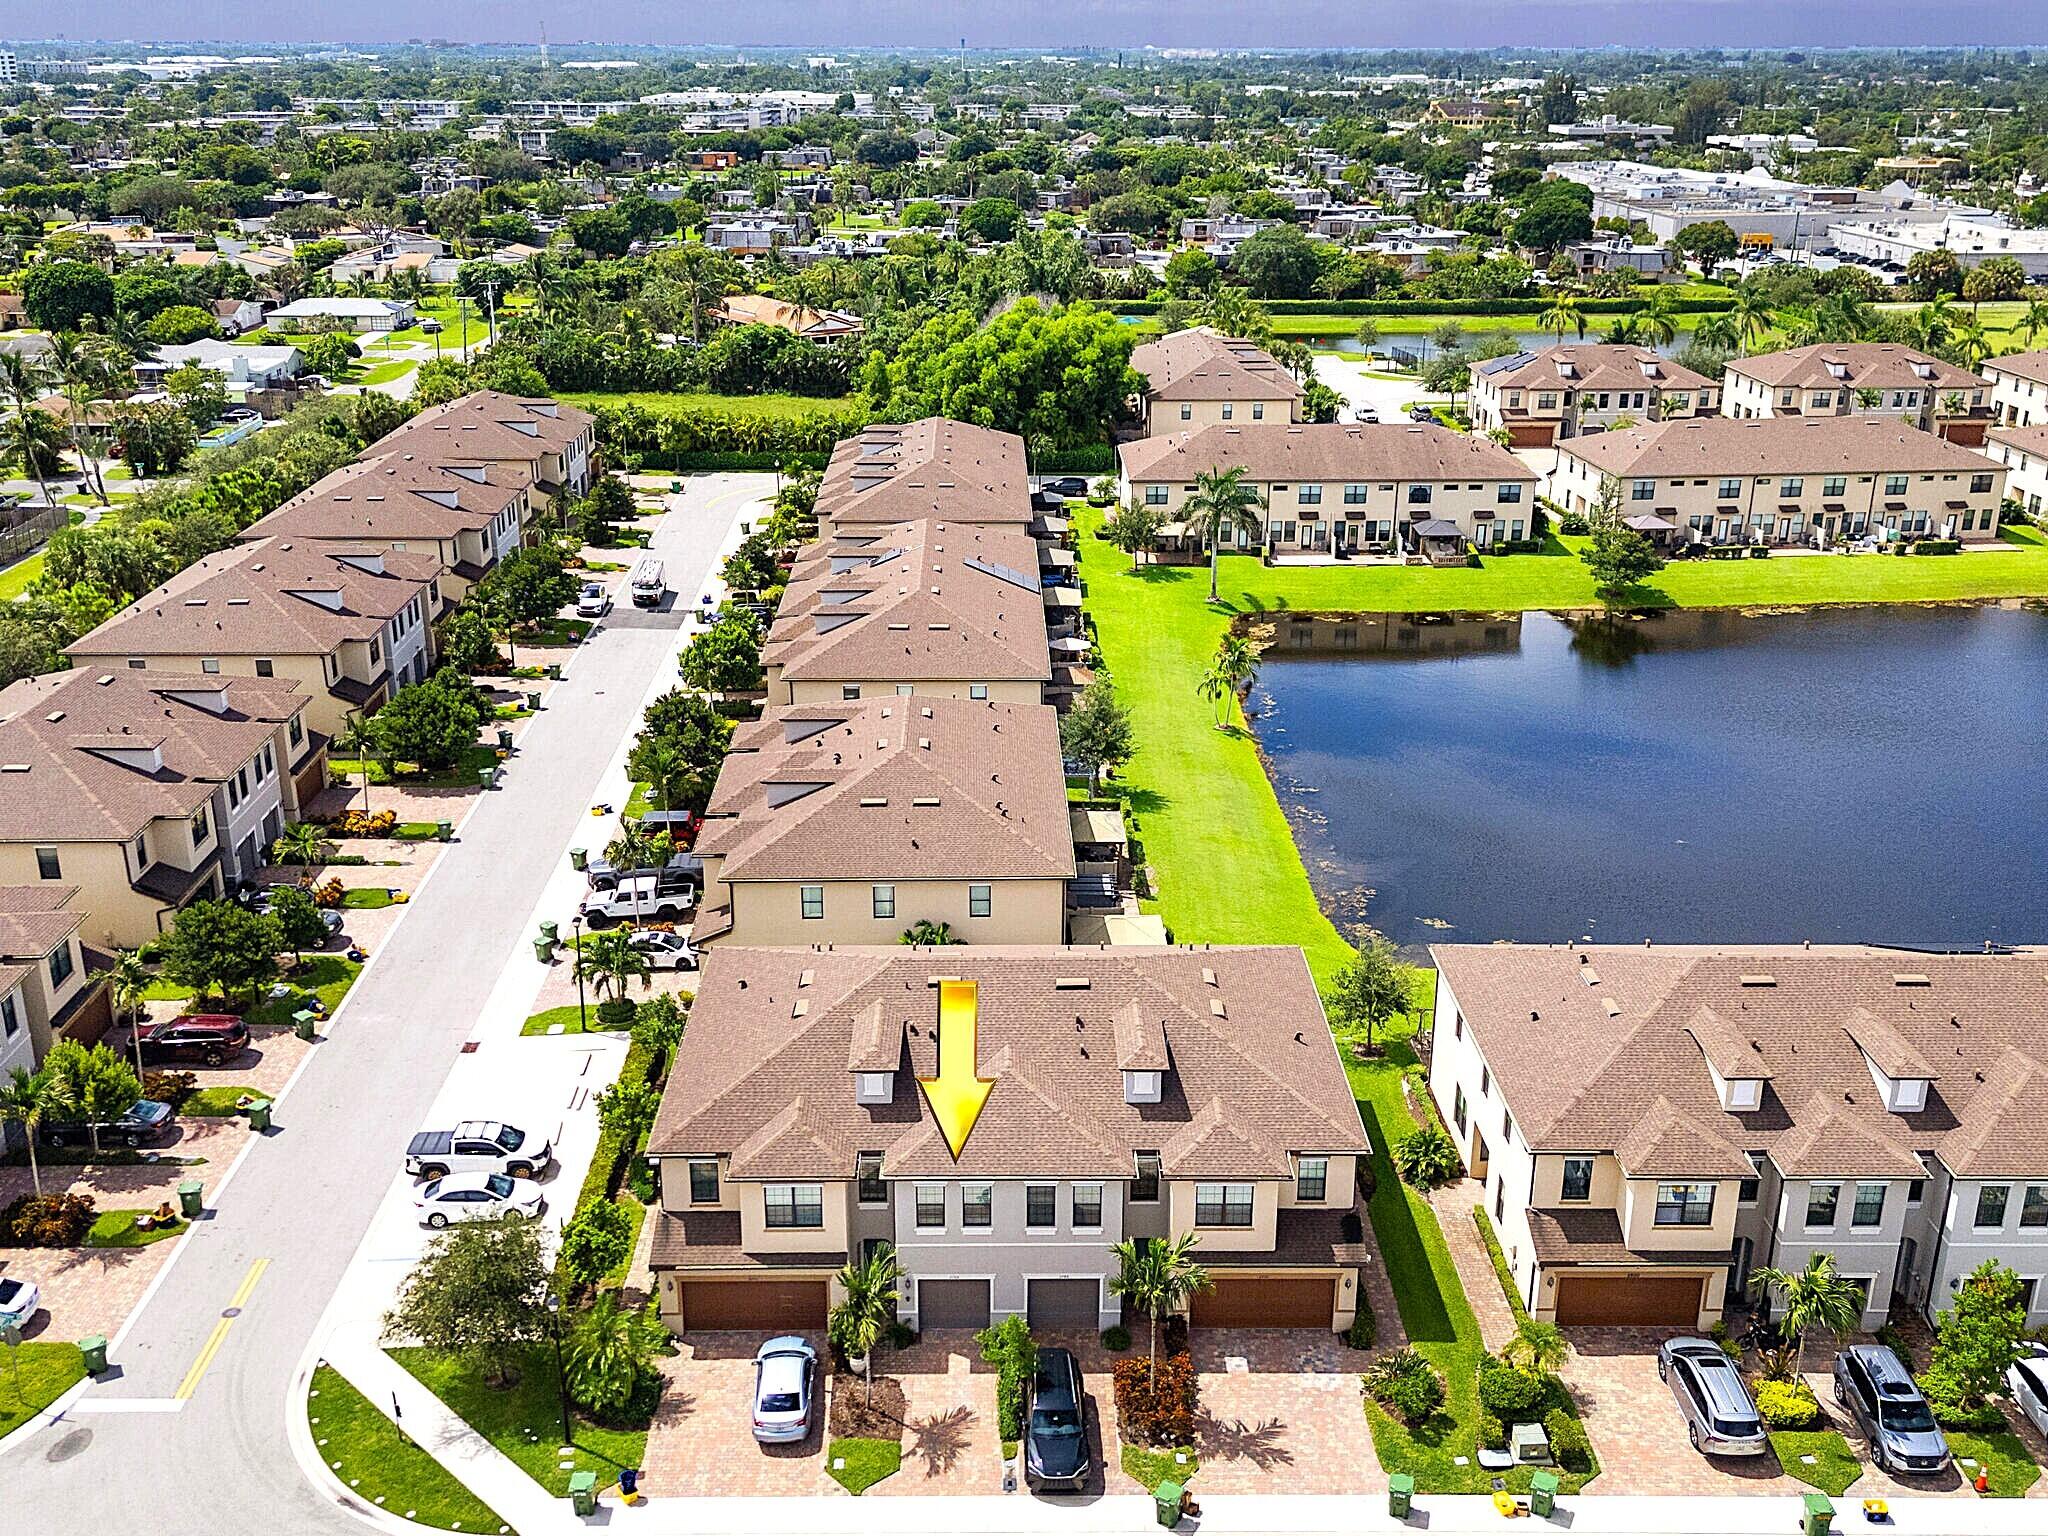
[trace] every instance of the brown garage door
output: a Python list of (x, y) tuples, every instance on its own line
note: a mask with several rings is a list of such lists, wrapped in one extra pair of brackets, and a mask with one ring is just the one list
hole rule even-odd
[(1523, 448), (1551, 446), (1556, 426), (1550, 421), (1539, 422), (1511, 422), (1507, 424), (1510, 440), (1509, 446), (1513, 448)]
[(1568, 1325), (1696, 1326), (1705, 1278), (1697, 1276), (1614, 1275), (1567, 1275), (1558, 1280), (1556, 1310), (1558, 1323)]
[(1083, 1328), (1091, 1332), (1097, 1329), (1099, 1321), (1099, 1282), (1095, 1280), (1071, 1280), (1033, 1279), (1028, 1282), (1028, 1321), (1032, 1328), (1053, 1327)]
[(986, 1280), (933, 1280), (918, 1281), (919, 1331), (938, 1329), (978, 1329), (988, 1327), (990, 1320), (990, 1282)]
[(1192, 1319), (1197, 1326), (1234, 1327), (1315, 1327), (1327, 1329), (1332, 1321), (1335, 1285), (1329, 1276), (1313, 1277), (1263, 1278), (1214, 1276), (1211, 1288), (1195, 1296)]
[(683, 1323), (686, 1330), (781, 1330), (823, 1327), (827, 1312), (827, 1282), (795, 1279), (700, 1279), (681, 1282)]

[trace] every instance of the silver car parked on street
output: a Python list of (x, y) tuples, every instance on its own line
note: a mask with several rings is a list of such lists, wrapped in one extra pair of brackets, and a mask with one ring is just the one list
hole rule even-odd
[(1735, 1364), (1714, 1341), (1693, 1336), (1668, 1339), (1659, 1348), (1657, 1366), (1660, 1378), (1667, 1382), (1687, 1426), (1688, 1439), (1695, 1451), (1714, 1456), (1761, 1456), (1770, 1448), (1765, 1428)]

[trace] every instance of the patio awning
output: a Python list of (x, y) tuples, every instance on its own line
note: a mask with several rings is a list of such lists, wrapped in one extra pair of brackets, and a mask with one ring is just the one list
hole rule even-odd
[(1889, 501), (1884, 504), (1884, 509), (1888, 512), (1905, 512), (1909, 510), (1907, 503), (1900, 501)]
[(1159, 537), (1173, 539), (1185, 537), (1189, 531), (1185, 523), (1174, 522), (1161, 525), (1156, 531)]
[(1677, 525), (1665, 517), (1649, 514), (1635, 514), (1624, 519), (1625, 526), (1637, 532), (1667, 532), (1675, 530)]
[(1799, 503), (1781, 501), (1778, 505), (1778, 512), (1794, 514), (1802, 512), (1803, 508)]
[(1062, 535), (1070, 531), (1071, 524), (1067, 518), (1049, 515), (1041, 515), (1037, 520), (1037, 524), (1047, 535)]
[(1948, 510), (1967, 510), (1970, 504), (1965, 501), (1961, 500), (1949, 500), (1945, 503)]
[(1717, 515), (1740, 516), (1742, 510), (1740, 506), (1735, 504), (1718, 504), (1716, 508)]
[(1068, 940), (1071, 945), (1144, 946), (1166, 946), (1169, 941), (1162, 919), (1155, 915), (1112, 912), (1074, 912), (1068, 918)]
[(1077, 590), (1067, 587), (1052, 586), (1043, 589), (1043, 602), (1046, 607), (1078, 609), (1082, 606), (1082, 596)]
[(1463, 537), (1463, 531), (1455, 522), (1445, 519), (1430, 519), (1412, 525), (1412, 532), (1419, 537), (1436, 538)]
[(1073, 551), (1056, 547), (1046, 547), (1041, 550), (1041, 563), (1054, 568), (1073, 567), (1076, 563), (1076, 557)]
[(1845, 504), (1838, 502), (1825, 502), (1822, 510), (1832, 514), (1842, 514), (1846, 512)]
[(1072, 838), (1076, 844), (1126, 845), (1127, 835), (1121, 813), (1115, 809), (1074, 807), (1070, 811), (1070, 826)]
[(1061, 637), (1053, 639), (1049, 642), (1051, 651), (1069, 655), (1085, 655), (1090, 648), (1089, 641), (1076, 637)]

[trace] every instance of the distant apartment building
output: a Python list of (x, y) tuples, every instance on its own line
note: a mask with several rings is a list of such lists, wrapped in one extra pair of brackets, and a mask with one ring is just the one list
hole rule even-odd
[(1017, 435), (934, 416), (902, 424), (874, 424), (839, 442), (829, 460), (817, 495), (816, 510), (822, 535), (843, 535), (861, 527), (888, 526), (931, 517), (952, 524), (1028, 530), (1034, 519), (1024, 441)]
[(1644, 347), (1596, 344), (1560, 345), (1472, 363), (1470, 395), (1473, 424), (1481, 432), (1507, 431), (1512, 447), (1541, 447), (1588, 432), (1604, 431), (1623, 419), (1633, 424), (1712, 414), (1718, 405), (1721, 385)]
[(335, 323), (359, 333), (396, 331), (411, 326), (416, 318), (413, 305), (407, 300), (345, 297), (303, 297), (270, 312), (268, 324), (280, 334), (311, 327), (294, 322)]
[(373, 445), (376, 454), (405, 453), (432, 463), (500, 465), (521, 470), (542, 495), (561, 494), (573, 500), (586, 495), (596, 468), (596, 420), (590, 412), (546, 398), (524, 398), (484, 389), (422, 411)]
[(1302, 386), (1264, 350), (1249, 342), (1200, 327), (1173, 333), (1138, 346), (1132, 353), (1131, 367), (1146, 378), (1146, 387), (1139, 400), (1139, 415), (1147, 436), (1198, 429), (1221, 422), (1299, 421)]
[(1989, 359), (1982, 365), (1984, 376), (1991, 389), (1992, 420), (1999, 426), (2022, 427), (2048, 424), (2048, 350), (2004, 355)]
[(75, 903), (80, 891), (74, 885), (40, 883), (0, 887), (0, 1082), (17, 1070), (34, 1072), (58, 1037), (68, 1037), (91, 1043), (102, 1035), (111, 1022), (107, 977), (92, 967), (80, 936), (88, 914)]
[(2007, 493), (2023, 507), (2030, 517), (2039, 517), (2048, 507), (2048, 419), (2031, 426), (1994, 427), (1989, 431), (1983, 450), (1986, 456), (2005, 466), (2007, 471)]
[(1992, 417), (1992, 387), (1986, 379), (1917, 350), (1889, 343), (1826, 343), (1730, 360), (1723, 377), (1722, 412), (1741, 420), (1782, 416), (1881, 416), (1902, 420), (1965, 446), (1978, 446)]

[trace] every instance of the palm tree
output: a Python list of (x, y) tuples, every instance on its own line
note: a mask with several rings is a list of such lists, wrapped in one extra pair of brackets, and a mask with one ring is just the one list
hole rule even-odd
[(1700, 346), (1730, 352), (1738, 350), (1741, 344), (1741, 333), (1731, 312), (1714, 312), (1702, 317), (1693, 330), (1694, 342)]
[(1549, 305), (1538, 318), (1539, 329), (1553, 333), (1560, 343), (1566, 330), (1574, 330), (1582, 341), (1588, 326), (1577, 295), (1565, 290), (1555, 290), (1552, 295)]
[(1257, 648), (1243, 636), (1232, 634), (1222, 640), (1200, 687), (1202, 694), (1218, 705), (1219, 726), (1228, 723), (1222, 716), (1223, 700), (1240, 700), (1249, 689), (1257, 673), (1259, 654)]
[(1211, 551), (1209, 601), (1218, 600), (1218, 573), (1221, 544), (1227, 535), (1236, 534), (1262, 538), (1265, 500), (1255, 488), (1245, 483), (1245, 467), (1235, 466), (1226, 469), (1197, 472), (1195, 491), (1186, 499), (1181, 510), (1185, 520), (1201, 524)]
[(295, 822), (286, 824), (272, 844), (271, 857), (277, 863), (309, 866), (322, 863), (330, 844), (324, 828), (310, 822)]
[(1668, 292), (1660, 288), (1652, 292), (1646, 304), (1632, 316), (1639, 334), (1652, 345), (1663, 346), (1673, 342), (1677, 334), (1677, 323), (1671, 309), (1671, 300)]
[(1993, 349), (1981, 319), (1974, 313), (1964, 317), (1954, 327), (1948, 342), (1959, 364), (1967, 370), (1976, 371), (1991, 354)]
[(614, 929), (587, 935), (579, 946), (575, 964), (575, 976), (591, 981), (601, 1003), (616, 995), (621, 1001), (628, 998), (632, 981), (639, 980), (644, 984), (651, 981), (652, 968), (645, 954), (633, 945), (630, 932), (624, 929)]
[(655, 808), (665, 810), (675, 809), (675, 802), (691, 775), (690, 765), (678, 747), (666, 741), (656, 741), (649, 744), (641, 755), (641, 768), (648, 773), (648, 796)]
[(6, 1082), (0, 1082), (0, 1125), (20, 1124), (23, 1128), (31, 1170), (32, 1184), (36, 1196), (41, 1197), (40, 1177), (36, 1154), (37, 1133), (41, 1119), (51, 1104), (46, 1075), (15, 1067)]
[(38, 442), (47, 440), (30, 414), (37, 411), (45, 380), (41, 363), (32, 357), (12, 352), (0, 352), (0, 392), (5, 394), (15, 413), (9, 443), (22, 459), (25, 472), (36, 480), (44, 505), (55, 507), (41, 459), (36, 450)]
[(1956, 321), (1951, 297), (1945, 293), (1939, 293), (1930, 301), (1922, 305), (1912, 318), (1912, 324), (1916, 338), (1922, 349), (1932, 351), (1946, 343), (1955, 327)]
[(1501, 1350), (1502, 1357), (1510, 1364), (1539, 1375), (1547, 1375), (1559, 1369), (1569, 1355), (1570, 1345), (1563, 1331), (1554, 1323), (1524, 1317), (1518, 1324), (1516, 1335)]
[(78, 333), (65, 332), (54, 335), (46, 361), (63, 391), (68, 405), (70, 443), (87, 481), (102, 506), (110, 504), (99, 466), (90, 416), (92, 406), (108, 397), (109, 371), (104, 355)]
[(137, 1074), (141, 1075), (144, 1069), (140, 1046), (143, 1013), (148, 987), (153, 979), (138, 950), (121, 950), (108, 972), (112, 1003), (118, 1015), (130, 1026)]
[(1741, 350), (1748, 353), (1774, 325), (1775, 319), (1767, 301), (1759, 290), (1751, 287), (1739, 289), (1729, 312), (1737, 334)]
[(616, 1291), (606, 1291), (587, 1309), (578, 1314), (564, 1342), (564, 1381), (572, 1398), (580, 1405), (600, 1413), (617, 1410), (630, 1400), (666, 1334), (662, 1327), (641, 1307), (621, 1306)]
[(1802, 1375), (1805, 1334), (1816, 1327), (1838, 1337), (1857, 1327), (1864, 1306), (1862, 1289), (1837, 1271), (1833, 1253), (1818, 1252), (1811, 1255), (1802, 1271), (1792, 1272), (1771, 1268), (1757, 1268), (1750, 1277), (1751, 1289), (1774, 1300), (1781, 1310), (1780, 1325), (1782, 1332), (1790, 1335), (1795, 1347), (1795, 1377)]
[(2048, 296), (2037, 296), (2027, 300), (2024, 308), (2015, 326), (2015, 330), (2025, 335), (2027, 344), (2031, 347), (2041, 334), (2048, 331)]
[(342, 749), (344, 755), (356, 759), (362, 766), (365, 815), (370, 811), (371, 760), (375, 750), (376, 738), (365, 717), (359, 714), (349, 714), (333, 742)]
[(620, 834), (605, 847), (604, 856), (616, 871), (629, 871), (652, 867), (656, 858), (655, 837), (639, 822), (622, 823)]
[(1149, 1357), (1152, 1371), (1156, 1374), (1158, 1326), (1163, 1318), (1185, 1308), (1194, 1295), (1210, 1287), (1209, 1272), (1192, 1258), (1198, 1239), (1191, 1231), (1172, 1239), (1123, 1239), (1112, 1247), (1119, 1268), (1109, 1281), (1109, 1294), (1126, 1299), (1148, 1318), (1150, 1325)]
[(900, 1268), (894, 1246), (883, 1241), (864, 1257), (849, 1261), (839, 1273), (838, 1282), (845, 1296), (833, 1312), (833, 1335), (849, 1356), (861, 1362), (868, 1402), (872, 1400), (872, 1355), (884, 1332), (896, 1319), (899, 1291)]

